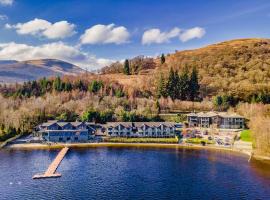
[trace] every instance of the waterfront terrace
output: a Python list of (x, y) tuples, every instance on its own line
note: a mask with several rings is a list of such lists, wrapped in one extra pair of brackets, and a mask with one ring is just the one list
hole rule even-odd
[(175, 137), (175, 123), (165, 122), (111, 122), (113, 123), (108, 123), (104, 126), (106, 130), (106, 134), (107, 136), (116, 137)]

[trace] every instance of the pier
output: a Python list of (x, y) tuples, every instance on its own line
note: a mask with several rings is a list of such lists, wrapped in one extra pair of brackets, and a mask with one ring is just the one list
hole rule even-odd
[(55, 173), (58, 167), (66, 154), (69, 149), (68, 147), (64, 147), (58, 154), (54, 160), (50, 165), (47, 170), (44, 174), (37, 174), (33, 176), (33, 179), (37, 179), (50, 178), (54, 178), (61, 177), (61, 174), (59, 173)]

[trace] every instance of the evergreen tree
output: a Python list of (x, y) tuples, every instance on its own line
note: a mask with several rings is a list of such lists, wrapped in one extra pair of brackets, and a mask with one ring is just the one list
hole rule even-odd
[(178, 87), (179, 78), (178, 71), (174, 71), (171, 67), (169, 74), (168, 80), (166, 88), (166, 92), (167, 96), (170, 96), (174, 101), (177, 97), (178, 99), (179, 94)]
[(47, 81), (46, 77), (43, 77), (39, 82), (41, 89), (42, 94), (43, 94), (47, 91), (48, 79)]
[(67, 91), (71, 91), (72, 89), (72, 84), (69, 82), (65, 83), (65, 85), (64, 90)]
[(161, 73), (160, 76), (159, 83), (158, 81), (157, 96), (158, 98), (165, 97), (167, 97), (166, 84), (165, 80), (164, 79), (163, 73)]
[(62, 91), (62, 82), (60, 77), (58, 75), (57, 78), (54, 80), (53, 85), (54, 90), (58, 91)]
[(193, 101), (198, 97), (199, 93), (200, 86), (198, 80), (198, 73), (196, 68), (194, 67), (193, 66), (192, 72), (190, 77), (189, 86), (189, 98), (192, 102)]
[(123, 70), (124, 74), (129, 75), (130, 75), (130, 68), (129, 61), (127, 58), (124, 63), (124, 72)]
[(161, 64), (164, 64), (166, 60), (164, 54), (162, 54), (160, 58)]
[(223, 103), (223, 99), (222, 96), (215, 96), (214, 99), (214, 104), (217, 108), (218, 107), (219, 110), (221, 110), (221, 107)]
[(87, 87), (85, 86), (83, 81), (82, 80), (78, 80), (80, 81), (76, 82), (75, 87), (81, 91), (86, 91), (87, 89)]
[(179, 99), (184, 100), (186, 100), (188, 96), (189, 92), (189, 78), (188, 69), (186, 66), (185, 68), (181, 74), (178, 82), (179, 98)]
[(161, 110), (160, 105), (158, 100), (156, 100), (155, 105), (156, 110), (157, 108), (157, 110), (159, 114)]
[(97, 81), (95, 80), (91, 82), (88, 87), (88, 91), (91, 92), (95, 93), (99, 91), (103, 86), (103, 82), (101, 81)]

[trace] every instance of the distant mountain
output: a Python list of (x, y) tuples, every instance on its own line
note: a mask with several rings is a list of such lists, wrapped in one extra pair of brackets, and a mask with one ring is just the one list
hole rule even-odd
[(9, 60), (0, 60), (0, 83), (8, 83), (21, 82), (25, 81), (38, 79), (44, 77), (54, 76), (59, 75), (59, 76), (66, 75), (76, 75), (80, 74), (84, 72), (84, 70), (77, 66), (70, 63), (59, 60), (53, 59), (42, 59), (38, 60), (19, 61)]

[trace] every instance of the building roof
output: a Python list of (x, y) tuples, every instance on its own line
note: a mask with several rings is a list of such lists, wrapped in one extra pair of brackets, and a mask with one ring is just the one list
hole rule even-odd
[(175, 125), (175, 123), (171, 122), (110, 122), (106, 124), (103, 126), (107, 128), (111, 127), (115, 127), (120, 125), (126, 128), (135, 127), (142, 127), (144, 125), (150, 127), (158, 127), (162, 125), (164, 125), (168, 127), (171, 127)]
[(63, 127), (68, 124), (71, 124), (73, 127), (77, 127), (81, 125), (82, 124), (86, 124), (86, 125), (94, 130), (95, 130), (92, 126), (94, 125), (90, 123), (81, 122), (75, 121), (77, 122), (64, 122), (56, 120), (48, 120), (50, 121), (41, 124), (40, 126), (42, 127), (46, 127), (51, 126), (51, 125), (56, 124), (61, 127)]
[(223, 118), (244, 118), (244, 117), (235, 113), (221, 112), (209, 111), (211, 112), (207, 112), (191, 113), (187, 114), (187, 116), (194, 117), (212, 117), (219, 116)]
[(190, 117), (194, 117), (192, 116), (197, 117), (197, 114), (193, 112), (192, 113), (188, 113), (187, 116)]
[(49, 126), (58, 122), (58, 120), (50, 120), (46, 122), (41, 124), (43, 126)]

